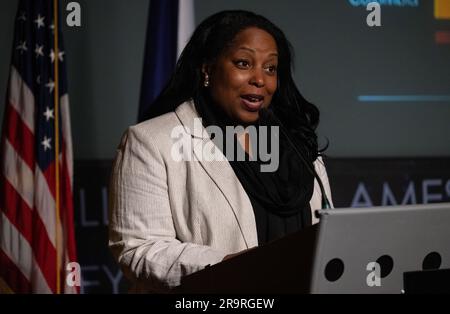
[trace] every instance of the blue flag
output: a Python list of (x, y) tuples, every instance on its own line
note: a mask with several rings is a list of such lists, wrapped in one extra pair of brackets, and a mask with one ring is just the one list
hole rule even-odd
[(143, 73), (142, 78), (138, 122), (141, 122), (147, 119), (147, 114), (152, 104), (165, 87), (174, 71), (177, 58), (186, 44), (194, 29), (194, 5), (193, 0), (151, 0), (149, 10)]
[(165, 87), (174, 71), (178, 54), (185, 44), (193, 29), (193, 2), (188, 0), (152, 0), (149, 8), (149, 12), (143, 72), (142, 78), (138, 121), (141, 122), (145, 120), (149, 109), (151, 105)]

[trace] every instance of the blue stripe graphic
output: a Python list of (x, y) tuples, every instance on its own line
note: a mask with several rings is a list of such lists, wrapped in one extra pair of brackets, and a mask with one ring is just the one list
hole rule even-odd
[(363, 102), (450, 102), (450, 95), (362, 95), (357, 97), (358, 101)]

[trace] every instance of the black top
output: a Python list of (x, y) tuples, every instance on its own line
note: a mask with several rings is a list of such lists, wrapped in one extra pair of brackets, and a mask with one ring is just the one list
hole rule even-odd
[[(279, 167), (275, 172), (261, 172), (261, 165), (271, 163), (261, 161), (258, 154), (254, 153), (256, 161), (250, 161), (250, 157), (236, 142), (234, 152), (238, 150), (247, 157), (245, 161), (230, 160), (226, 153), (225, 135), (223, 145), (218, 145), (222, 150), (251, 201), (255, 216), (259, 246), (311, 225), (311, 212), (309, 203), (314, 189), (314, 177), (306, 168), (282, 134), (277, 138), (280, 144)], [(210, 100), (201, 98), (195, 102), (196, 109), (202, 118), (204, 127), (213, 125), (218, 126), (225, 132), (225, 126), (236, 126), (235, 122), (231, 121), (223, 111)], [(258, 126), (268, 126), (268, 147), (270, 152), (270, 126), (276, 126), (276, 123), (269, 118), (260, 118), (256, 125), (258, 140), (260, 134)], [(303, 145), (296, 140), (297, 149), (304, 149)]]

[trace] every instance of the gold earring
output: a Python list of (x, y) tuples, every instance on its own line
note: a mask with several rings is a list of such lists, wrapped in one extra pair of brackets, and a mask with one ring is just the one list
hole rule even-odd
[(205, 74), (204, 88), (205, 87), (209, 87), (210, 83), (208, 74)]

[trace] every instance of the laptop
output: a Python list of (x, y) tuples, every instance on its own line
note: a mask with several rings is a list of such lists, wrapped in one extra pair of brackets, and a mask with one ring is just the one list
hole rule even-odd
[(322, 210), (318, 211), (320, 221), (315, 251), (310, 289), (312, 293), (390, 293), (399, 294), (404, 293), (404, 273), (450, 269), (450, 203), (435, 204), (362, 208), (343, 208)]

